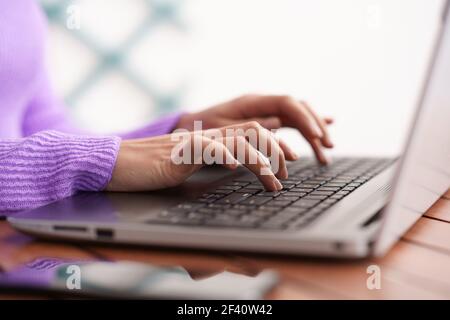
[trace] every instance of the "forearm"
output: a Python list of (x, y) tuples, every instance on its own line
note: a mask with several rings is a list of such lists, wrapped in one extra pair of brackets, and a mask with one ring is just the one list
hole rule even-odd
[(40, 206), (50, 202), (70, 196), (80, 191), (102, 191), (110, 181), (120, 145), (120, 138), (114, 137), (97, 137), (69, 135), (53, 131), (43, 131), (23, 139), (13, 140), (0, 140), (0, 214), (6, 214), (16, 211)]

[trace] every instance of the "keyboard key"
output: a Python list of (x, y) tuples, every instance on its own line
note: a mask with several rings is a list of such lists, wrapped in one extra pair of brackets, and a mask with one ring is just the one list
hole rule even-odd
[(243, 212), (247, 212), (252, 209), (248, 206), (242, 205), (234, 205), (230, 208), (237, 210), (239, 210)]
[(301, 182), (304, 184), (319, 185), (326, 183), (324, 182), (326, 181), (314, 180), (308, 180)]
[(207, 208), (218, 209), (224, 210), (230, 208), (231, 206), (230, 204), (215, 202), (217, 203), (209, 204), (207, 207)]
[(254, 194), (260, 191), (257, 189), (251, 189), (244, 187), (244, 188), (237, 190), (234, 192), (241, 193), (249, 193)]
[(284, 207), (290, 204), (292, 201), (281, 200), (277, 200), (277, 198), (273, 199), (275, 200), (270, 201), (270, 204), (271, 206)]
[(223, 185), (225, 186), (221, 186), (218, 188), (216, 189), (223, 190), (233, 190), (233, 191), (241, 189), (243, 187), (240, 185)]
[(236, 204), (253, 195), (250, 193), (233, 193), (223, 198), (218, 200), (217, 203), (232, 204)]
[(316, 190), (309, 194), (310, 195), (322, 195), (320, 196), (324, 195), (327, 196), (331, 195), (335, 193), (334, 191), (328, 191)]
[(330, 203), (323, 202), (319, 203), (316, 207), (315, 205), (314, 209), (318, 208), (319, 209), (325, 209), (331, 206), (331, 204)]
[(282, 182), (283, 188), (283, 190), (289, 190), (295, 187), (296, 186), (295, 184), (291, 184)]
[(276, 191), (270, 192), (272, 191), (263, 191), (265, 192), (261, 192), (257, 194), (257, 196), (268, 197), (276, 197), (280, 195), (285, 192)]
[(201, 195), (200, 198), (205, 199), (212, 198), (216, 195), (212, 193), (205, 193)]
[(308, 208), (297, 207), (289, 206), (281, 210), (284, 212), (291, 212), (298, 216), (302, 214), (303, 214), (309, 210)]
[(343, 184), (341, 183), (346, 184), (352, 182), (354, 179), (354, 177), (350, 177), (352, 178), (336, 178), (332, 180), (329, 181), (329, 183), (336, 183)]
[(301, 199), (308, 199), (319, 200), (323, 200), (327, 198), (329, 196), (323, 195), (314, 195), (310, 194)]
[(359, 183), (353, 182), (349, 184), (345, 187), (358, 187), (363, 183)]
[(257, 205), (257, 206), (262, 205), (272, 200), (271, 198), (267, 197), (262, 197), (255, 196), (247, 198), (240, 202), (240, 204)]
[(318, 204), (320, 201), (321, 200), (316, 200), (300, 199), (292, 204), (293, 208), (294, 207), (311, 208)]
[[(258, 209), (257, 209), (250, 211), (250, 213), (248, 214), (259, 217), (264, 218), (271, 216), (274, 212), (266, 211)], [(279, 209), (280, 208), (276, 209), (279, 210)]]
[(307, 193), (301, 192), (290, 191), (284, 194), (286, 196), (290, 196), (297, 197), (297, 198), (306, 196)]
[(227, 189), (218, 189), (213, 192), (216, 194), (220, 194), (225, 195), (229, 194), (233, 192), (233, 190)]
[(320, 184), (310, 184), (302, 183), (298, 185), (297, 186), (297, 187), (311, 189), (315, 189), (321, 186)]
[(340, 187), (321, 187), (317, 189), (315, 190), (317, 191), (336, 191), (340, 190)]
[(319, 206), (312, 208), (309, 212), (308, 210), (307, 216), (308, 218), (312, 218), (316, 217), (323, 212), (325, 208), (318, 205)]
[(343, 187), (347, 184), (345, 183), (330, 182), (328, 183), (327, 183), (323, 186), (328, 187)]
[(300, 198), (298, 197), (294, 196), (288, 193), (287, 193), (283, 195), (281, 195), (275, 199), (278, 201), (288, 201), (292, 202), (297, 200)]
[(247, 189), (253, 189), (263, 191), (264, 189), (260, 183), (259, 182), (256, 184), (250, 184), (244, 187)]
[(218, 199), (213, 198), (207, 199), (201, 198), (196, 201), (207, 204), (215, 202)]
[(313, 188), (307, 188), (299, 187), (295, 187), (290, 190), (290, 192), (301, 192), (306, 193), (310, 192), (314, 190)]
[(279, 206), (272, 206), (264, 205), (262, 206), (261, 206), (256, 210), (261, 211), (266, 211), (271, 213), (275, 212), (279, 212), (281, 210)]
[(339, 200), (335, 199), (327, 198), (329, 199), (324, 200), (323, 203), (331, 204), (331, 205), (337, 202)]

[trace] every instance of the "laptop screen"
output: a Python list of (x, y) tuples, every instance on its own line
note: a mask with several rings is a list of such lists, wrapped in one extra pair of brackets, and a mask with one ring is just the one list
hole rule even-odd
[(378, 240), (375, 247), (375, 253), (382, 256), (422, 215), (450, 186), (450, 92), (449, 88), (450, 78), (450, 31), (449, 5), (447, 0), (444, 11), (442, 27), (437, 38), (435, 51), (430, 64), (428, 75), (425, 81), (423, 93), (419, 104), (415, 120), (412, 126), (408, 142), (399, 167), (391, 199), (384, 213), (384, 219)]

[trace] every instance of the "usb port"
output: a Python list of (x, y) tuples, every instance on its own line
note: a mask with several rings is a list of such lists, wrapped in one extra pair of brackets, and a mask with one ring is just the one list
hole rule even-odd
[(112, 239), (114, 237), (114, 233), (113, 230), (109, 229), (99, 228), (95, 230), (97, 231), (96, 232), (97, 238), (102, 239)]

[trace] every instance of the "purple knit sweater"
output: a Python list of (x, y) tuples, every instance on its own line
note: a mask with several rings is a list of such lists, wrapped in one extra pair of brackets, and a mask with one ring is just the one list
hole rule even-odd
[(0, 0), (0, 215), (7, 215), (19, 210), (40, 206), (49, 202), (70, 196), (80, 191), (102, 191), (110, 181), (120, 144), (121, 138), (135, 138), (165, 134), (173, 129), (179, 118), (178, 114), (170, 116), (148, 126), (126, 134), (114, 136), (91, 136), (84, 134), (69, 122), (64, 112), (65, 108), (52, 90), (47, 74), (45, 63), (45, 46), (46, 24), (36, 0)]

